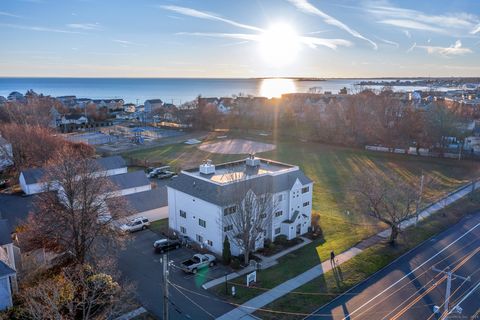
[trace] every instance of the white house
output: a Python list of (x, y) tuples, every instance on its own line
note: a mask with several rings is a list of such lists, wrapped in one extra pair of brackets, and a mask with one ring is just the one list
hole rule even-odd
[(88, 122), (88, 118), (83, 115), (63, 115), (60, 122), (61, 125), (72, 124), (87, 124)]
[[(44, 168), (33, 168), (21, 172), (19, 179), (20, 186), (24, 193), (28, 195), (34, 194), (42, 192), (48, 183), (48, 181), (44, 181), (46, 172)], [(99, 167), (104, 170), (98, 172), (107, 176), (111, 176), (116, 175), (123, 174), (127, 173), (127, 166), (125, 160), (120, 156), (112, 156), (110, 157), (100, 158), (95, 160)]]
[(150, 113), (156, 109), (161, 108), (163, 105), (163, 101), (160, 99), (149, 99), (151, 100), (146, 100), (144, 103), (144, 112), (149, 113)]
[(138, 217), (145, 217), (152, 221), (168, 218), (168, 212), (167, 191), (165, 187), (161, 187), (145, 191), (136, 193), (132, 193), (128, 195), (124, 196), (127, 206), (131, 213), (131, 216), (128, 217), (129, 220)]
[[(268, 227), (264, 231), (264, 238), (273, 240), (280, 235), (285, 235), (288, 239), (292, 239), (307, 232), (311, 224), (312, 192), (313, 182), (296, 166), (259, 158), (250, 157), (244, 160), (221, 164), (216, 166), (209, 162), (203, 164), (198, 168), (183, 171), (168, 186), (169, 227), (181, 233), (202, 244), (206, 244), (207, 248), (216, 253), (221, 254), (223, 240), (226, 234), (229, 238), (236, 236), (231, 232), (232, 227), (224, 215), (235, 214), (236, 209), (234, 199), (245, 196), (247, 189), (259, 196), (267, 193), (272, 195), (275, 211), (270, 215), (272, 220), (267, 223)], [(236, 247), (231, 240), (231, 248), (233, 255), (241, 254), (241, 249)], [(261, 247), (264, 243), (259, 243), (257, 248)], [(242, 195), (238, 195), (241, 189)]]
[(12, 300), (11, 298), (12, 292), (15, 292), (17, 287), (16, 276), (15, 258), (13, 248), (13, 243), (11, 235), (11, 229), (7, 219), (2, 219), (0, 222), (0, 310), (3, 310), (12, 306)]
[(13, 152), (11, 143), (10, 143), (0, 135), (0, 171), (14, 164), (12, 160), (13, 158)]
[(129, 172), (121, 174), (112, 175), (108, 177), (110, 181), (114, 184), (116, 188), (115, 193), (119, 196), (124, 196), (140, 192), (148, 191), (152, 189), (151, 184), (146, 175), (143, 171), (136, 171), (134, 172)]

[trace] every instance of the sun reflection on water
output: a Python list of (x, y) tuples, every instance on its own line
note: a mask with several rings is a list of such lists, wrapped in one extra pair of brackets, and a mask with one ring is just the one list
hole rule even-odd
[(276, 79), (263, 79), (260, 86), (260, 95), (264, 97), (271, 98), (279, 98), (283, 94), (289, 93), (293, 93), (297, 92), (296, 84), (294, 80), (290, 79), (274, 78)]

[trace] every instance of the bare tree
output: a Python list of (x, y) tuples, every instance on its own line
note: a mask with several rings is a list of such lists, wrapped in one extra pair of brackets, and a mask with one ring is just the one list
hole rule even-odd
[(390, 239), (390, 243), (394, 244), (401, 230), (401, 223), (415, 217), (417, 213), (415, 209), (419, 196), (418, 190), (414, 188), (395, 174), (389, 174), (386, 176), (367, 169), (353, 177), (352, 188), (355, 198), (361, 209), (368, 215), (388, 225), (391, 230)]
[(70, 252), (74, 263), (83, 264), (89, 259), (95, 260), (95, 256), (101, 248), (100, 256), (108, 253), (115, 244), (119, 244), (122, 237), (120, 231), (113, 227), (113, 222), (124, 217), (128, 214), (123, 198), (115, 196), (114, 187), (109, 179), (105, 175), (95, 161), (86, 155), (73, 151), (71, 147), (67, 147), (57, 154), (58, 161), (51, 164), (44, 177), (46, 183), (45, 192), (40, 194), (36, 203), (36, 212), (30, 215), (24, 233), (28, 244), (33, 247), (44, 248), (60, 253)]
[(244, 263), (248, 264), (250, 255), (257, 247), (258, 242), (262, 241), (271, 225), (272, 217), (277, 207), (273, 194), (269, 191), (267, 187), (262, 188), (258, 184), (247, 178), (245, 174), (241, 173), (230, 173), (228, 179), (232, 182), (231, 193), (232, 202), (228, 204), (224, 210), (223, 219), (223, 224), (230, 241), (242, 251), (244, 258)]

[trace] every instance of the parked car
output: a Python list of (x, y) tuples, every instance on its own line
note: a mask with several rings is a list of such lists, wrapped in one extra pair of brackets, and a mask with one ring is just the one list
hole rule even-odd
[(155, 241), (153, 245), (155, 252), (163, 253), (171, 250), (180, 248), (182, 244), (180, 240), (165, 239), (162, 239)]
[(176, 174), (174, 172), (170, 171), (162, 171), (157, 174), (157, 178), (160, 179), (167, 179), (172, 177)]
[(138, 217), (133, 219), (127, 223), (120, 226), (120, 229), (125, 232), (133, 232), (146, 229), (149, 225), (150, 227), (150, 222), (148, 218), (144, 217)]
[(184, 272), (196, 274), (198, 270), (206, 267), (210, 267), (214, 266), (216, 262), (216, 258), (212, 255), (208, 254), (195, 254), (192, 258), (182, 262), (180, 267)]

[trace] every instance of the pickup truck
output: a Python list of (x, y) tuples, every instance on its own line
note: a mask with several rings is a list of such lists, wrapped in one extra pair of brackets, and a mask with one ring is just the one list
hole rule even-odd
[(182, 262), (181, 265), (182, 270), (188, 273), (191, 273), (196, 274), (199, 269), (206, 267), (211, 267), (215, 265), (215, 258), (213, 255), (207, 254), (195, 254), (192, 258)]

